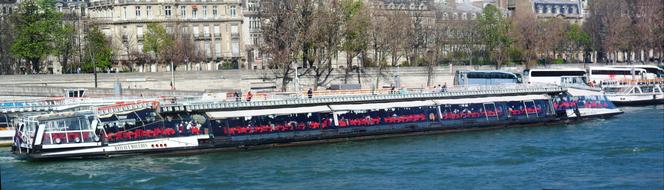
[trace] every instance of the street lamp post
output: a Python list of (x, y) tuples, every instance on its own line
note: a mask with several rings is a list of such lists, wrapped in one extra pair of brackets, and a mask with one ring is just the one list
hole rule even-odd
[(173, 60), (170, 61), (171, 73), (171, 89), (174, 90), (175, 90), (174, 75), (174, 69)]

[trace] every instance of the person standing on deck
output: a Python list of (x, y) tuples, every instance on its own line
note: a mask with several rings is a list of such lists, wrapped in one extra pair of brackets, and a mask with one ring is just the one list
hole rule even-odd
[(236, 101), (240, 101), (241, 97), (240, 99), (240, 93), (237, 91), (236, 90), (234, 94)]

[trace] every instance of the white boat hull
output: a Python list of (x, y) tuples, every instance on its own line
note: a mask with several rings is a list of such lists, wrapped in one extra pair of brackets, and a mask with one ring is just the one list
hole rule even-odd
[(624, 95), (614, 94), (607, 94), (607, 98), (614, 103), (623, 105), (630, 104), (641, 104), (660, 103), (664, 102), (664, 94), (628, 94)]

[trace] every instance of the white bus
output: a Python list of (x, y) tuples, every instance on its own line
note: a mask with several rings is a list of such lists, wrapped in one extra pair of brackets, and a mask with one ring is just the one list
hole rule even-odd
[(522, 78), (519, 73), (514, 73), (505, 71), (491, 70), (468, 70), (466, 71), (456, 71), (454, 81), (454, 85), (462, 85), (460, 86), (469, 85), (490, 85), (513, 84), (522, 83)]
[(524, 75), (526, 83), (531, 84), (537, 83), (541, 83), (554, 84), (559, 85), (561, 81), (561, 77), (586, 77), (586, 70), (579, 68), (559, 68), (553, 69), (528, 69), (524, 70)]
[(604, 67), (590, 67), (588, 70), (588, 80), (598, 82), (609, 80), (630, 80), (635, 79), (633, 80), (649, 79), (656, 78), (652, 76), (649, 76), (648, 72), (644, 69), (634, 68), (626, 68)]
[(613, 66), (611, 67), (618, 68), (629, 68), (631, 69), (633, 67), (637, 69), (644, 69), (648, 73), (646, 77), (650, 79), (653, 78), (664, 78), (664, 69), (661, 68), (657, 66), (651, 65), (626, 65), (622, 66)]

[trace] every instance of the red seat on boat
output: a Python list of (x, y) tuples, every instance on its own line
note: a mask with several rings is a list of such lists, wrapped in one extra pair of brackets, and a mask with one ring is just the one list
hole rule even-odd
[(372, 119), (372, 123), (373, 125), (380, 124), (380, 118), (372, 118), (371, 121)]
[(345, 121), (341, 120), (337, 123), (339, 123), (339, 127), (346, 127), (347, 125), (347, 123)]
[(162, 129), (158, 128), (155, 128), (153, 131), (153, 137), (156, 137), (162, 134)]
[(170, 136), (175, 134), (175, 130), (171, 128), (166, 128), (163, 132), (164, 135)]
[(310, 124), (311, 128), (316, 129), (318, 129), (320, 127), (320, 123), (318, 122), (311, 122)]
[(197, 135), (201, 132), (200, 131), (197, 127), (195, 127), (191, 129), (192, 134)]
[(143, 133), (143, 137), (145, 137), (149, 138), (154, 136), (154, 134), (153, 130), (145, 130)]
[(128, 131), (129, 132), (124, 132), (123, 134), (123, 138), (127, 139), (131, 139), (134, 135), (134, 132)]

